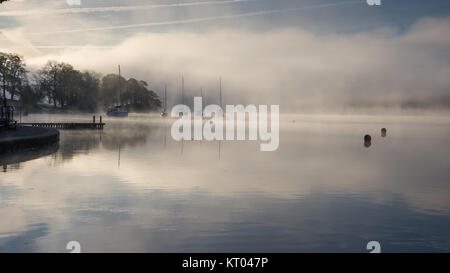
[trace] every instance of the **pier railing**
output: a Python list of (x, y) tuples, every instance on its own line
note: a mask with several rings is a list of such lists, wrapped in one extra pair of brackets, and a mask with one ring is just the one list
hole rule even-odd
[(99, 122), (96, 122), (96, 119), (94, 115), (92, 121), (93, 122), (39, 122), (23, 123), (19, 123), (19, 125), (37, 127), (53, 128), (58, 129), (94, 129), (101, 130), (103, 129), (105, 125), (106, 124), (102, 122), (102, 116), (99, 117)]
[(60, 129), (97, 129), (102, 130), (105, 125), (105, 123), (73, 123), (67, 122), (57, 123), (53, 122), (49, 123), (43, 123), (38, 122), (34, 123), (21, 123), (18, 125), (37, 127), (53, 128)]

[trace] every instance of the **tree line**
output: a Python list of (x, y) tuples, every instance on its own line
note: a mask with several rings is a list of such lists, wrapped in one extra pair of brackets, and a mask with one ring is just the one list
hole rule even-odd
[(55, 61), (49, 61), (35, 73), (31, 73), (27, 70), (24, 58), (16, 53), (0, 53), (0, 83), (4, 97), (8, 97), (12, 100), (18, 100), (27, 111), (36, 111), (44, 106), (62, 110), (73, 110), (85, 112), (94, 112), (100, 110), (105, 110), (110, 107), (121, 105), (129, 111), (144, 112), (156, 110), (161, 107), (161, 102), (156, 93), (148, 88), (147, 82), (133, 78), (126, 79), (116, 74), (109, 74), (102, 77), (99, 73), (92, 71), (81, 71), (74, 68), (71, 64)]

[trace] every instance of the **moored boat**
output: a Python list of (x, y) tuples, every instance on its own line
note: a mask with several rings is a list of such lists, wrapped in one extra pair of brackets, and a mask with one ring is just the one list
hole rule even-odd
[(123, 110), (122, 109), (120, 106), (116, 106), (116, 107), (109, 109), (108, 108), (107, 114), (108, 116), (113, 117), (126, 117), (128, 116), (128, 112)]

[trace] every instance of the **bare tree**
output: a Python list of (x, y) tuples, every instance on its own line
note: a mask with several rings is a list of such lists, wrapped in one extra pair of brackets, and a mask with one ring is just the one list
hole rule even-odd
[(5, 53), (1, 53), (0, 51), (0, 79), (2, 86), (3, 93), (3, 97), (6, 97), (7, 77), (8, 73), (7, 64), (7, 54)]
[(26, 74), (25, 64), (22, 56), (16, 54), (0, 53), (0, 81), (2, 85), (3, 93), (3, 97), (6, 97), (6, 91), (8, 91), (12, 100), (24, 82), (26, 82), (27, 75)]
[(26, 82), (27, 78), (24, 60), (23, 61), (23, 57), (16, 54), (8, 54), (7, 67), (7, 71), (8, 93), (9, 91), (12, 101), (20, 88), (21, 88), (22, 84)]

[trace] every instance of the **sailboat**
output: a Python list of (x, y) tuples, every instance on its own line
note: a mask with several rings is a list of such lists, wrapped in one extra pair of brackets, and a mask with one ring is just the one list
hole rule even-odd
[(167, 84), (165, 84), (164, 97), (164, 107), (162, 112), (160, 113), (161, 117), (166, 117), (167, 115)]
[(119, 100), (120, 104), (114, 107), (107, 110), (107, 115), (111, 117), (126, 117), (128, 116), (128, 112), (127, 111), (122, 109), (121, 100), (121, 88), (120, 84), (121, 76), (120, 65), (118, 66), (119, 76)]
[(128, 116), (128, 112), (122, 109), (121, 105), (119, 105), (112, 108), (108, 109), (107, 114), (108, 116), (113, 117), (126, 117)]

